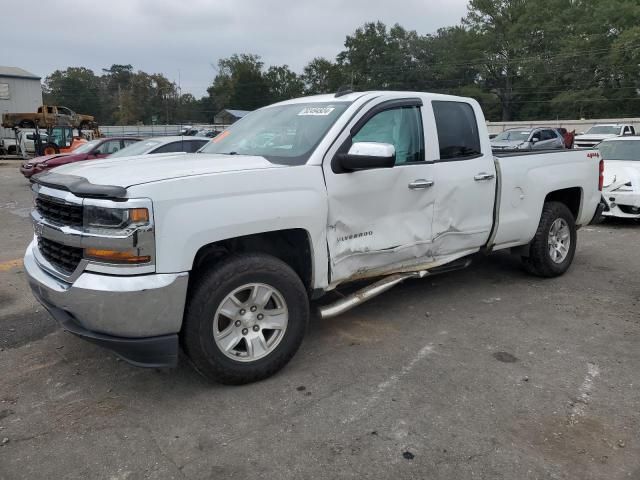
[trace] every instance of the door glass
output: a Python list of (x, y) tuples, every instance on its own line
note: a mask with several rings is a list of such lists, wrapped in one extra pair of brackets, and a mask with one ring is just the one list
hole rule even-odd
[(469, 159), (481, 155), (481, 148), (478, 128), (475, 113), (471, 105), (463, 102), (447, 101), (435, 101), (432, 102), (438, 137), (441, 160)]
[(96, 154), (109, 155), (114, 153), (120, 150), (120, 140), (111, 140), (103, 143), (94, 153)]
[(383, 111), (373, 116), (352, 138), (352, 142), (372, 142), (392, 144), (395, 148), (396, 156), (396, 165), (420, 161), (424, 161), (424, 149), (420, 111), (418, 107), (402, 107)]
[(185, 151), (183, 147), (184, 142), (181, 141), (177, 142), (173, 142), (160, 147), (149, 153), (156, 154), (160, 153), (183, 152)]

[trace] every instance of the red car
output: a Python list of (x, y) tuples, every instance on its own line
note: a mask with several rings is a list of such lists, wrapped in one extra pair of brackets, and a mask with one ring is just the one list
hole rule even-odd
[(141, 140), (140, 138), (128, 137), (109, 137), (92, 140), (69, 153), (47, 155), (33, 158), (25, 162), (20, 168), (21, 173), (27, 178), (33, 175), (62, 165), (79, 161), (104, 158), (120, 150), (121, 149)]

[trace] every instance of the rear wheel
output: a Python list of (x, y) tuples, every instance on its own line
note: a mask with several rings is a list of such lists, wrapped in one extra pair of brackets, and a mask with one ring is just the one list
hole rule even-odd
[(282, 368), (293, 356), (299, 347), (305, 332), (309, 315), (308, 297), (303, 283), (297, 275), (287, 264), (271, 256), (259, 254), (253, 254), (240, 257), (231, 257), (221, 262), (198, 278), (186, 310), (182, 339), (185, 350), (196, 369), (206, 377), (221, 383), (240, 384), (256, 381), (270, 376)]
[(50, 142), (45, 145), (43, 149), (43, 155), (50, 155), (59, 154), (60, 152), (59, 146), (55, 144)]
[(522, 257), (523, 267), (531, 274), (543, 277), (554, 277), (564, 274), (572, 263), (575, 253), (577, 238), (574, 216), (565, 204), (558, 202), (546, 202), (544, 206), (539, 225), (534, 238), (531, 243), (528, 257)]

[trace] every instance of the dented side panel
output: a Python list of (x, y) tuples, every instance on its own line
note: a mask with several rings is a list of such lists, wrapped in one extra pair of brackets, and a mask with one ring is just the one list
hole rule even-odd
[(431, 228), (435, 199), (430, 190), (410, 190), (407, 185), (416, 179), (432, 177), (433, 165), (423, 164), (334, 175), (327, 181), (329, 192), (329, 204), (327, 238), (330, 253), (331, 282), (362, 276), (368, 271), (407, 261), (432, 259), (431, 244)]

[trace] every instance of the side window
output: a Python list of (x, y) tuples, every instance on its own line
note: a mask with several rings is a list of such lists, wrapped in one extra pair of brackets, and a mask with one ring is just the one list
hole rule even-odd
[(180, 141), (176, 142), (169, 143), (158, 148), (151, 152), (152, 154), (165, 153), (181, 152), (185, 151), (183, 147), (184, 142)]
[(198, 151), (204, 144), (208, 143), (208, 141), (202, 140), (195, 140), (191, 141), (185, 142), (186, 147), (185, 151), (189, 153), (194, 153)]
[(120, 140), (111, 140), (103, 143), (93, 152), (96, 154), (103, 154), (108, 155), (117, 152), (120, 148)]
[(139, 140), (130, 139), (127, 139), (123, 140), (123, 146), (126, 147), (132, 144), (137, 142)]
[(424, 161), (424, 143), (420, 110), (417, 106), (395, 108), (379, 112), (366, 122), (358, 132), (352, 137), (352, 142), (372, 142), (392, 144), (395, 148), (396, 156), (396, 165), (420, 161)]
[(636, 135), (635, 130), (633, 126), (629, 126), (629, 131), (630, 135), (634, 135), (634, 136)]
[(438, 137), (441, 160), (462, 160), (482, 155), (481, 150), (479, 133), (475, 113), (471, 105), (463, 102), (447, 101), (432, 101)]
[(557, 135), (551, 130), (542, 130), (541, 135), (541, 140), (553, 140), (557, 138)]

